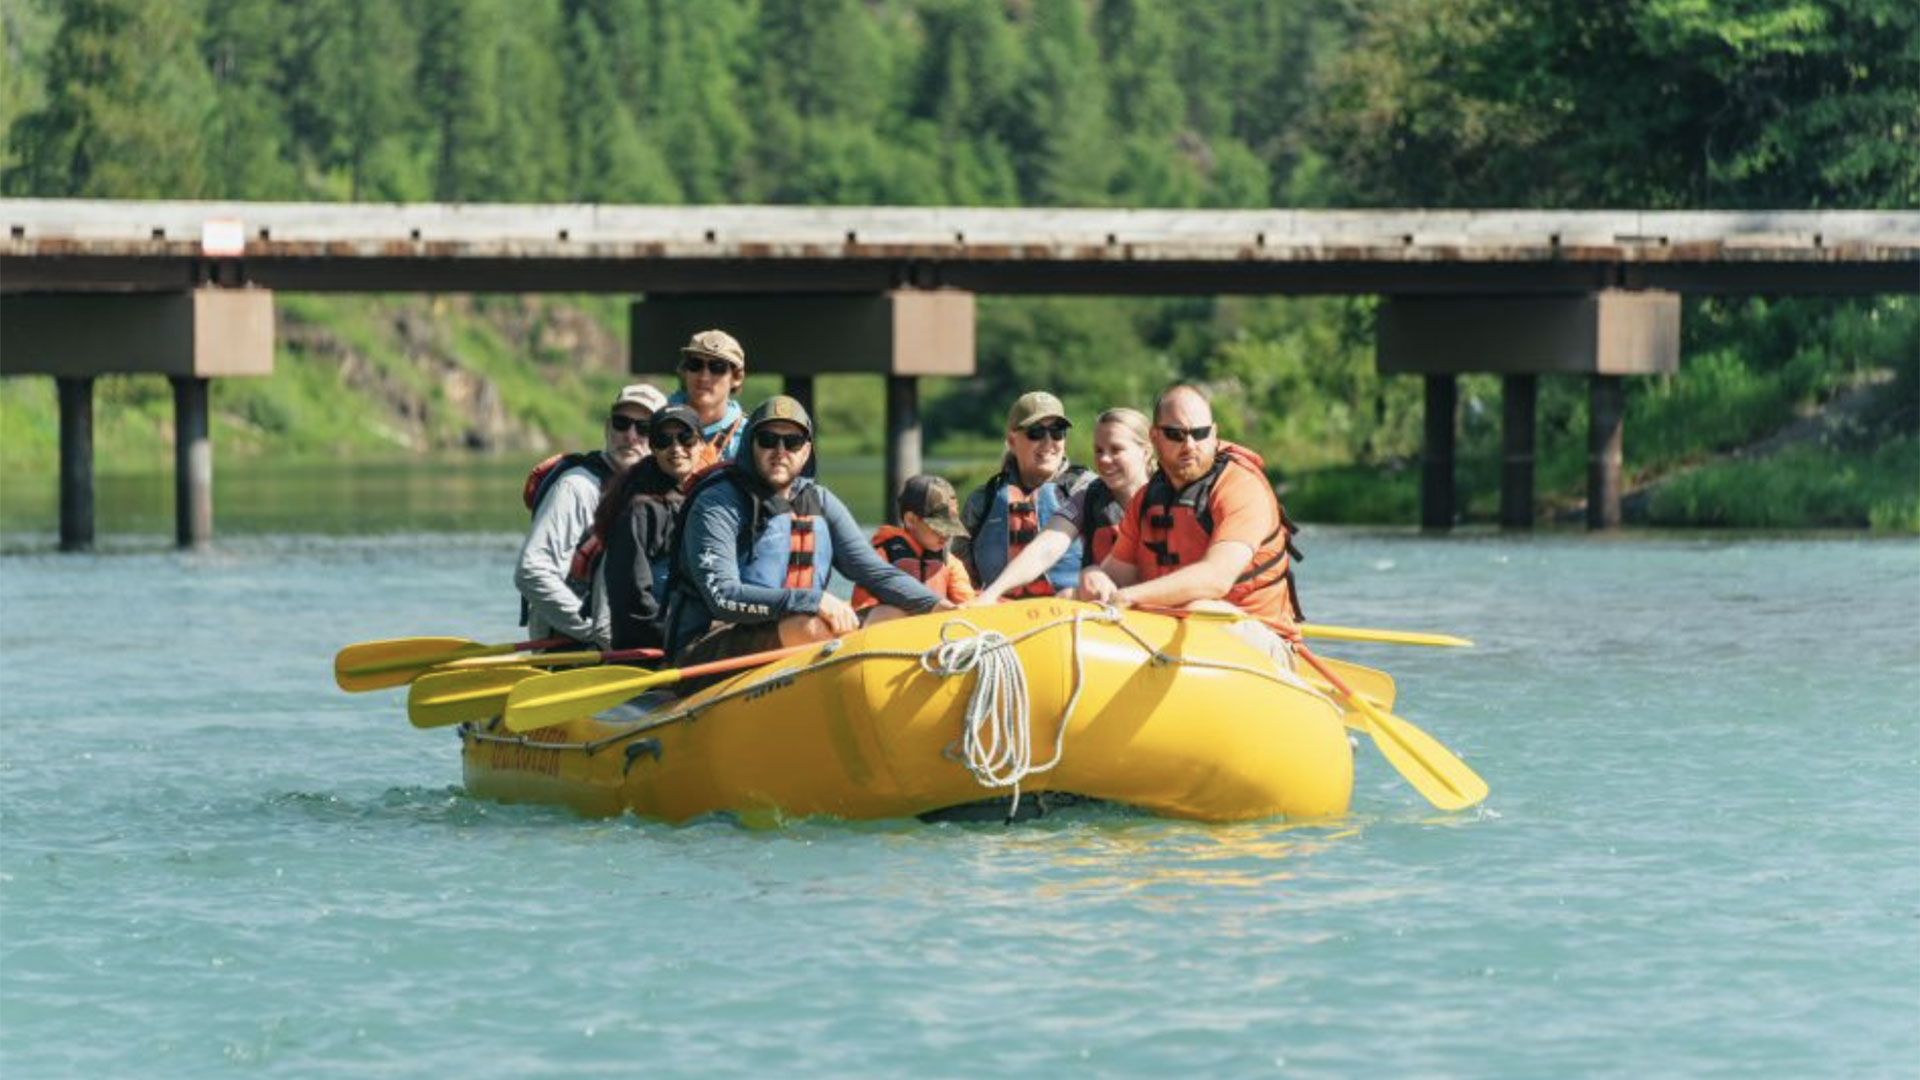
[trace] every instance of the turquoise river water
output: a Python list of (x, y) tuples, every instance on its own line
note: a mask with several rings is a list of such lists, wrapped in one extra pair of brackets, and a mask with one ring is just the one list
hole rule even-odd
[(455, 737), (409, 727), (400, 691), (349, 697), (331, 684), (331, 656), (349, 642), (423, 634), (511, 641), (510, 535), (233, 535), (194, 555), (143, 542), (71, 557), (16, 544), (0, 573), (0, 1077), (827, 1076), (1916, 1076), (1920, 1050), (1920, 546), (1907, 541), (1457, 536), (1311, 529), (1302, 573), (1309, 614), (1328, 623), (1438, 630), (1476, 638), (1472, 651), (1325, 645), (1323, 651), (1388, 668), (1401, 679), (1400, 713), (1445, 741), (1490, 779), (1493, 796), (1472, 812), (1434, 813), (1363, 743), (1351, 816), (1335, 822), (1201, 825), (1094, 808), (1020, 825), (805, 822), (766, 832), (715, 819), (682, 827), (480, 802), (462, 793)]

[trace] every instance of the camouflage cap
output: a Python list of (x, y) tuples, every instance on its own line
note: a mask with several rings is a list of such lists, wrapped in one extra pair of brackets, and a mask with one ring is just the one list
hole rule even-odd
[(909, 511), (919, 516), (935, 531), (946, 537), (965, 537), (971, 535), (959, 517), (957, 497), (951, 483), (937, 475), (921, 474), (910, 478), (903, 487), (897, 502), (897, 507), (902, 516)]

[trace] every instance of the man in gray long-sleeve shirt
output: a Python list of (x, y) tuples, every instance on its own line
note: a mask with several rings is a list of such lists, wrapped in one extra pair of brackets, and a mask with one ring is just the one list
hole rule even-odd
[(592, 573), (582, 578), (573, 573), (574, 556), (589, 533), (605, 479), (637, 462), (645, 454), (650, 416), (666, 404), (664, 393), (648, 384), (626, 386), (613, 403), (604, 428), (604, 449), (576, 455), (556, 466), (557, 476), (547, 476), (544, 489), (535, 496), (533, 524), (516, 560), (513, 582), (524, 600), (529, 638), (542, 639), (557, 635), (600, 649), (609, 647), (609, 629), (603, 616), (596, 619), (589, 598)]
[(888, 603), (914, 614), (954, 607), (919, 581), (879, 558), (840, 499), (801, 474), (811, 456), (813, 431), (807, 412), (792, 398), (775, 395), (756, 409), (748, 421), (742, 455), (732, 464), (699, 484), (690, 495), (684, 529), (673, 557), (666, 649), (684, 665), (838, 636), (855, 630), (858, 620), (848, 602), (826, 591), (831, 575), (836, 570)]

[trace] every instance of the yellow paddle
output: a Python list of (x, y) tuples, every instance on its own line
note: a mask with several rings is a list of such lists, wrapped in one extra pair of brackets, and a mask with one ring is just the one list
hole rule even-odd
[(1470, 647), (1474, 644), (1471, 640), (1455, 636), (1418, 632), (1342, 627), (1317, 624), (1302, 624), (1298, 627), (1303, 635), (1331, 640), (1445, 647)]
[(430, 728), (481, 720), (500, 715), (504, 712), (509, 693), (519, 682), (545, 674), (544, 670), (528, 666), (467, 669), (444, 669), (425, 674), (412, 683), (408, 697), (408, 713), (411, 723), (417, 728)]
[(638, 648), (616, 651), (585, 650), (566, 652), (549, 652), (526, 656), (482, 656), (457, 659), (443, 666), (449, 669), (466, 670), (503, 666), (532, 665), (543, 667), (562, 667), (592, 665), (606, 663), (624, 663), (634, 660), (656, 660), (664, 656), (662, 650), (655, 648)]
[(445, 637), (423, 637), (366, 642), (346, 646), (335, 656), (336, 683), (346, 692), (361, 692), (388, 688), (406, 684), (433, 667), (463, 658), (506, 655), (527, 650), (554, 647), (568, 643), (568, 638), (554, 638), (499, 645), (487, 645), (466, 639)]
[(1303, 645), (1296, 643), (1295, 651), (1313, 667), (1366, 719), (1365, 729), (1390, 764), (1433, 805), (1444, 810), (1462, 809), (1480, 802), (1490, 791), (1485, 781), (1453, 753), (1421, 729), (1407, 721), (1375, 707), (1366, 697), (1356, 692), (1326, 663)]
[(509, 694), (503, 723), (508, 731), (524, 732), (607, 710), (651, 689), (676, 683), (683, 679), (752, 667), (825, 644), (812, 642), (675, 669), (648, 672), (616, 667), (586, 668), (548, 674), (516, 684)]

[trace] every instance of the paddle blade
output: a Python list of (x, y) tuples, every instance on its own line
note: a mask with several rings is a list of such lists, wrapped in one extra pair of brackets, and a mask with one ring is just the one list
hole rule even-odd
[(439, 664), (469, 656), (486, 655), (489, 647), (467, 639), (457, 638), (423, 637), (358, 643), (344, 648), (335, 656), (335, 680), (343, 691), (362, 692), (404, 685), (426, 670)]
[(522, 682), (544, 674), (542, 670), (530, 667), (497, 667), (433, 672), (422, 676), (411, 685), (408, 700), (408, 716), (413, 725), (420, 728), (430, 728), (486, 719), (504, 714), (510, 690)]
[(1298, 628), (1305, 636), (1331, 640), (1445, 647), (1470, 647), (1474, 644), (1471, 640), (1455, 636), (1429, 633), (1332, 626), (1317, 624), (1303, 624)]
[(1353, 699), (1367, 717), (1370, 733), (1383, 755), (1420, 794), (1441, 810), (1456, 810), (1476, 805), (1489, 794), (1489, 786), (1475, 771), (1425, 731), (1400, 717), (1374, 709), (1362, 699)]
[(1427, 800), (1442, 810), (1462, 809), (1483, 800), (1490, 790), (1484, 780), (1442, 744), (1411, 723), (1378, 708), (1351, 687), (1329, 663), (1303, 645), (1296, 645), (1296, 653), (1333, 685), (1363, 719), (1362, 726), (1391, 765)]
[(677, 682), (683, 673), (676, 669), (648, 672), (625, 667), (597, 667), (545, 674), (515, 686), (508, 696), (503, 725), (511, 732), (523, 732), (594, 714), (616, 706), (649, 689)]

